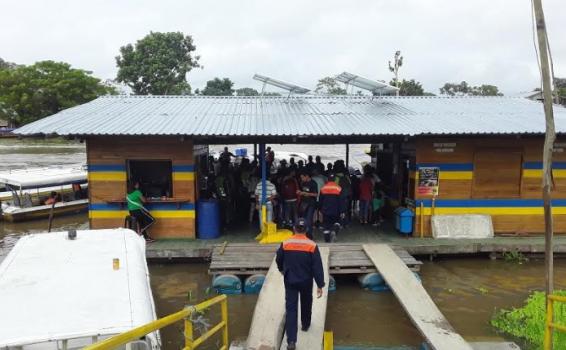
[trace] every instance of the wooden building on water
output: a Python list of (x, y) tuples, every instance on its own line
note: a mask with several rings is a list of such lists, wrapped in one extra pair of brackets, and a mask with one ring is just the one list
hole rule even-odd
[[(433, 211), (435, 215), (476, 213), (491, 215), (496, 233), (543, 232), (543, 212), (541, 195), (542, 149), (544, 130), (543, 106), (540, 102), (519, 98), (495, 97), (387, 97), (303, 96), (283, 97), (122, 96), (103, 97), (83, 105), (68, 109), (18, 129), (16, 133), (26, 136), (55, 135), (86, 140), (89, 175), (89, 218), (91, 228), (108, 228), (122, 226), (127, 212), (123, 200), (128, 179), (141, 176), (152, 179), (145, 196), (154, 198), (148, 207), (158, 220), (151, 233), (158, 238), (197, 238), (195, 205), (197, 198), (195, 182), (199, 175), (197, 158), (212, 144), (372, 144), (380, 175), (391, 191), (393, 205), (411, 204), (416, 210), (415, 231), (427, 235), (431, 235), (430, 218)], [(555, 116), (558, 139), (555, 145), (553, 169), (556, 186), (553, 196), (553, 210), (556, 232), (566, 233), (566, 108), (555, 106)]]

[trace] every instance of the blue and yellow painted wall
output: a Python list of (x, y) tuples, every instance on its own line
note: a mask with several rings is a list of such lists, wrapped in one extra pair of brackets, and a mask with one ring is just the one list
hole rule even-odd
[(159, 238), (195, 238), (195, 173), (192, 141), (175, 137), (165, 138), (140, 136), (119, 138), (93, 137), (87, 139), (87, 154), (89, 189), (89, 221), (92, 229), (123, 227), (125, 216), (129, 214), (124, 206), (110, 201), (125, 198), (127, 187), (127, 160), (172, 160), (173, 197), (184, 201), (181, 203), (157, 203), (147, 204), (147, 208), (157, 220), (151, 231), (152, 236)]
[[(416, 143), (416, 169), (412, 175), (415, 179), (414, 191), (416, 202), (415, 232), (420, 234), (420, 215), (424, 216), (423, 233), (431, 236), (430, 217), (433, 212), (438, 215), (447, 214), (487, 214), (491, 215), (496, 233), (544, 233), (544, 227), (541, 183), (542, 179), (542, 138), (503, 137), (499, 138), (470, 138), (428, 138), (418, 139)], [(555, 222), (555, 233), (566, 233), (566, 150), (561, 147), (564, 143), (558, 140), (554, 155), (553, 172), (556, 186), (553, 196), (553, 214)], [(430, 195), (419, 195), (417, 188), (419, 167), (436, 167), (440, 168), (439, 179), (439, 192), (434, 201)], [(424, 208), (421, 213), (421, 202)]]

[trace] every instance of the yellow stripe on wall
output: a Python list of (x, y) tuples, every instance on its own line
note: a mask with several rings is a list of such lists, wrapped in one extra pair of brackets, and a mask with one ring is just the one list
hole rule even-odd
[(173, 180), (176, 181), (190, 181), (194, 180), (194, 173), (192, 172), (173, 172)]
[[(435, 215), (464, 214), (485, 214), (502, 216), (500, 215), (543, 215), (544, 211), (543, 207), (436, 207), (434, 211)], [(553, 207), (552, 209), (553, 215), (566, 215), (566, 207)], [(424, 215), (428, 216), (432, 215), (432, 208), (426, 207), (424, 210)], [(420, 216), (420, 207), (416, 207), (416, 214)]]
[[(157, 210), (155, 211), (150, 211), (151, 215), (156, 218), (162, 219), (179, 218), (195, 218), (195, 210), (181, 210), (177, 211), (171, 210)], [(125, 218), (130, 212), (123, 210), (116, 211), (110, 210), (90, 210), (89, 213), (89, 218), (94, 219), (108, 219)]]
[(89, 172), (88, 176), (88, 180), (91, 181), (126, 181), (127, 177), (126, 172)]
[[(472, 180), (473, 178), (473, 172), (471, 171), (440, 171), (439, 174), (439, 179), (442, 180)], [(415, 178), (418, 182), (418, 171), (415, 176)]]
[[(527, 169), (523, 170), (523, 177), (528, 178), (542, 178), (542, 172), (544, 172), (540, 169)], [(553, 172), (553, 176), (556, 178), (566, 178), (566, 169), (554, 169)]]

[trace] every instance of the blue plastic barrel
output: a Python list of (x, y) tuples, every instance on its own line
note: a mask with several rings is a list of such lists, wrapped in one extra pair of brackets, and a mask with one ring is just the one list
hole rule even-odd
[(405, 208), (399, 208), (395, 210), (395, 228), (400, 232), (406, 234), (411, 234), (413, 229), (413, 225), (414, 213), (411, 209)]
[(265, 279), (265, 275), (261, 274), (256, 274), (246, 278), (244, 282), (244, 288), (243, 286), (244, 293), (249, 294), (258, 294), (260, 291), (264, 283)]
[(220, 237), (221, 233), (220, 224), (220, 207), (218, 201), (214, 200), (199, 200), (197, 204), (197, 214), (196, 212), (197, 219), (198, 239), (212, 239)]
[(240, 278), (234, 275), (228, 274), (223, 275), (219, 275), (213, 278), (212, 288), (219, 294), (237, 295), (242, 293), (242, 284)]

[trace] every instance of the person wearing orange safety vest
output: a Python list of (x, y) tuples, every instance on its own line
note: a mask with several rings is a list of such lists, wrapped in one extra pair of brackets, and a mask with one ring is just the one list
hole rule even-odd
[(276, 254), (276, 261), (279, 271), (284, 275), (286, 316), (286, 321), (285, 328), (287, 336), (287, 349), (292, 350), (296, 349), (296, 345), (298, 328), (298, 304), (300, 295), (301, 313), (301, 331), (307, 332), (311, 324), (312, 303), (313, 297), (313, 279), (317, 286), (317, 297), (320, 298), (323, 292), (322, 289), (325, 285), (322, 262), (319, 250), (315, 242), (309, 239), (306, 235), (307, 223), (305, 219), (299, 218), (294, 228), (295, 234), (281, 244)]
[(328, 178), (328, 180), (324, 186), (320, 190), (319, 204), (320, 210), (323, 216), (323, 231), (325, 242), (330, 242), (334, 241), (337, 232), (341, 226), (340, 221), (344, 214), (344, 209), (346, 205), (345, 199), (342, 195), (342, 189), (335, 181), (335, 176), (331, 174)]

